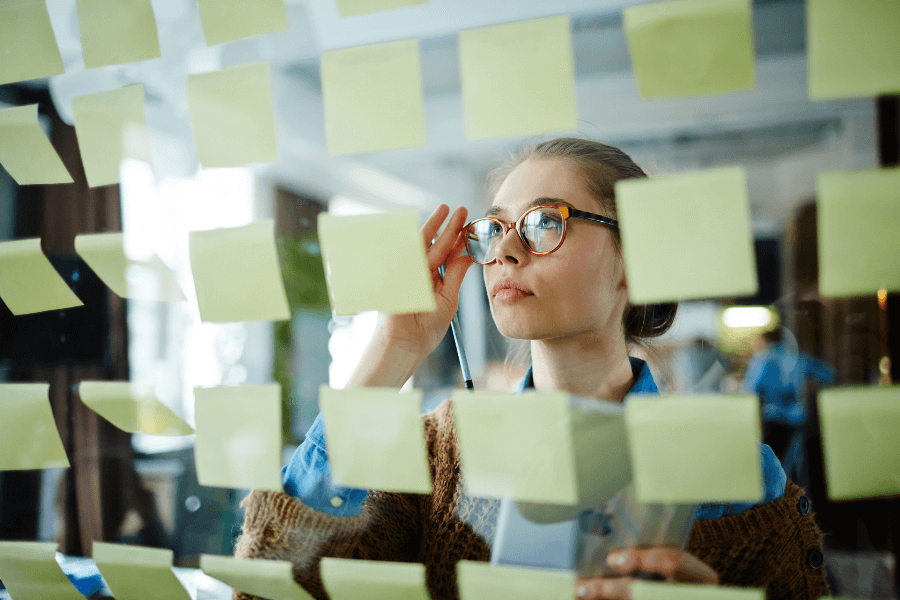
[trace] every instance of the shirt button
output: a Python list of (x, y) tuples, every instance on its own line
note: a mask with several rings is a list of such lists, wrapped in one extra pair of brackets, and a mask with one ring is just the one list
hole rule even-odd
[(331, 504), (334, 508), (338, 508), (342, 506), (343, 502), (343, 499), (339, 497), (336, 496), (331, 499)]
[(807, 559), (808, 566), (812, 569), (817, 569), (822, 566), (824, 561), (824, 557), (821, 551), (817, 549), (813, 549), (808, 552)]
[(809, 513), (810, 509), (810, 502), (806, 496), (802, 496), (799, 500), (798, 505), (798, 510), (800, 514), (805, 516)]

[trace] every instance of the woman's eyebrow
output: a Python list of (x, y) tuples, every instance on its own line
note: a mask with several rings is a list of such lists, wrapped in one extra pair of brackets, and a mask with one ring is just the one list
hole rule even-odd
[[(547, 204), (553, 204), (567, 206), (571, 208), (575, 208), (572, 204), (564, 200), (557, 198), (541, 197), (533, 200), (526, 205), (526, 208), (531, 208)], [(484, 216), (493, 217), (503, 213), (505, 208), (501, 206), (491, 206), (486, 212)]]

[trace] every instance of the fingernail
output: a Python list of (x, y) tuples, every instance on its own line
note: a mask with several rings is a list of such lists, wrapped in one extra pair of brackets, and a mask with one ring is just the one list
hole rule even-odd
[(627, 555), (623, 552), (613, 552), (608, 555), (607, 561), (610, 566), (624, 566), (627, 560)]
[(577, 589), (576, 595), (580, 598), (584, 598), (587, 594), (587, 590), (585, 586), (581, 586)]

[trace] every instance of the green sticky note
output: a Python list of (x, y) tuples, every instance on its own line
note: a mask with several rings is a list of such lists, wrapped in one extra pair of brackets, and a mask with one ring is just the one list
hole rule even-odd
[(631, 587), (631, 600), (766, 600), (765, 590), (761, 589), (685, 584), (676, 584), (640, 581), (636, 581)]
[(3, 58), (0, 62), (0, 85), (55, 75), (64, 73), (64, 66), (51, 24), (46, 0), (4, 0), (0, 5), (0, 54)]
[(274, 221), (262, 220), (246, 226), (193, 232), (189, 233), (189, 253), (201, 319), (205, 322), (228, 322), (262, 320), (290, 320), (290, 311), (281, 274), (274, 237)]
[[(5, 542), (0, 542), (0, 578), (7, 589), (9, 596), (15, 600), (84, 600), (84, 596), (79, 593), (63, 572), (55, 558), (58, 543), (26, 542)], [(4, 443), (9, 441), (5, 438)]]
[(115, 426), (127, 432), (169, 436), (188, 435), (194, 433), (194, 429), (168, 407), (157, 399), (152, 386), (115, 381), (82, 381), (78, 387), (79, 395), (83, 403)]
[(36, 383), (0, 384), (0, 411), (4, 415), (0, 422), (0, 437), (3, 441), (0, 451), (0, 471), (56, 468), (69, 466), (69, 462), (56, 426), (49, 399), (49, 384)]
[(195, 417), (197, 434), (195, 448), (195, 455), (199, 483), (204, 486), (283, 491), (280, 472), (281, 464), (281, 389), (277, 383), (261, 385), (223, 386), (208, 388), (195, 388)]
[(258, 559), (246, 559), (203, 554), (200, 558), (200, 568), (206, 574), (230, 586), (236, 591), (270, 600), (312, 600), (312, 596), (296, 583), (292, 575), (293, 563), (286, 561)]
[(640, 96), (645, 99), (699, 96), (754, 89), (756, 85), (752, 15), (752, 0), (675, 0), (627, 7), (623, 12), (623, 24), (626, 34), (629, 53)]
[(818, 400), (828, 496), (832, 501), (900, 494), (900, 402), (900, 385), (882, 387), (863, 387), (833, 388), (820, 391)]
[(574, 572), (564, 571), (557, 571), (490, 564), (464, 560), (457, 563), (457, 578), (460, 600), (481, 600), (487, 598), (494, 600), (572, 600), (576, 579)]
[(817, 180), (817, 212), (819, 267), (819, 291), (824, 297), (874, 296), (878, 290), (900, 291), (900, 190), (900, 167), (854, 171), (836, 171), (819, 173)]
[(211, 46), (259, 35), (286, 30), (289, 26), (284, 0), (198, 0), (199, 11), (203, 32), (207, 45)]
[(457, 432), (463, 483), (468, 494), (481, 497), (500, 497), (506, 495), (524, 502), (572, 505), (578, 502), (568, 394), (558, 392), (530, 392), (520, 395), (495, 392), (479, 392), (459, 391), (453, 394), (453, 411)]
[(202, 166), (206, 168), (243, 166), (249, 163), (273, 162), (278, 159), (269, 62), (260, 62), (199, 74), (189, 75), (187, 79), (188, 108), (197, 155)]
[(732, 167), (650, 179), (632, 179), (619, 181), (615, 187), (630, 299), (635, 304), (723, 297), (748, 296), (757, 293), (757, 280), (746, 175), (742, 168)]
[[(151, 252), (148, 256), (136, 258), (126, 256), (123, 233), (82, 234), (75, 237), (75, 250), (105, 284), (121, 297), (166, 301), (183, 301), (187, 299), (169, 269), (156, 254)], [(150, 284), (143, 285), (149, 278)]]
[(14, 180), (20, 185), (72, 183), (72, 178), (40, 126), (38, 118), (38, 104), (0, 109), (0, 162)]
[(190, 596), (172, 571), (173, 551), (168, 549), (150, 548), (92, 541), (92, 556), (104, 580), (108, 585), (116, 600), (190, 600)]
[(332, 308), (336, 315), (352, 315), (365, 311), (377, 310), (386, 313), (430, 312), (436, 309), (431, 275), (429, 271), (417, 211), (405, 209), (382, 214), (351, 216), (320, 215), (318, 221), (318, 234), (325, 266), (326, 282)]
[(578, 129), (574, 76), (574, 51), (569, 18), (565, 15), (462, 31), (459, 36), (460, 71), (466, 135), (469, 140), (534, 135), (560, 131), (573, 131)]
[(338, 391), (323, 385), (320, 390), (319, 402), (324, 419), (332, 478), (336, 485), (385, 491), (427, 494), (432, 492), (425, 438), (424, 423), (421, 416), (422, 392), (417, 390), (410, 393), (400, 393), (398, 389), (380, 388), (350, 388)]
[(427, 4), (428, 0), (336, 0), (337, 7), (340, 17), (347, 17), (376, 12), (417, 5)]
[(160, 47), (154, 13), (151, 4), (151, 0), (77, 0), (77, 9), (85, 67), (92, 68), (147, 60), (161, 57)]
[(4, 242), (0, 242), (0, 297), (15, 316), (69, 308), (83, 305), (53, 267), (42, 251), (40, 239), (27, 239)]
[(382, 44), (327, 52), (321, 56), (321, 72), (324, 115), (329, 153), (335, 155), (426, 145), (426, 136), (423, 93), (418, 43), (415, 39)]
[(418, 563), (403, 563), (332, 558), (322, 558), (321, 563), (321, 574), (324, 585), (331, 600), (430, 600), (430, 596), (426, 588), (425, 579), (425, 565)]
[(758, 502), (764, 495), (759, 445), (760, 433), (759, 401), (754, 395), (731, 395), (727, 396), (665, 396), (658, 398), (628, 397), (625, 406), (625, 418), (628, 435), (628, 445), (637, 498), (639, 502), (685, 504), (699, 502)]
[(894, 0), (807, 0), (806, 11), (809, 97), (814, 100), (821, 100), (837, 98), (887, 95), (900, 93), (900, 37), (897, 32), (900, 21), (900, 4)]
[(88, 183), (92, 187), (119, 183), (120, 162), (128, 157), (152, 163), (149, 137), (144, 108), (144, 86), (140, 84), (109, 91), (75, 97), (72, 102), (74, 121), (81, 155)]

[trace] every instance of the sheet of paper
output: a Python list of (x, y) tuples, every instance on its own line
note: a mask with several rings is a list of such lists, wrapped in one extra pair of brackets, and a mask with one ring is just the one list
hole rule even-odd
[(65, 73), (64, 66), (49, 16), (46, 0), (4, 0), (0, 5), (0, 55), (3, 59), (0, 63), (0, 85)]
[(819, 288), (821, 295), (827, 297), (873, 296), (882, 288), (893, 292), (900, 291), (900, 193), (900, 167), (852, 171), (835, 171), (818, 173), (817, 182), (817, 210), (819, 273)]
[[(188, 75), (187, 82), (188, 106), (194, 140), (199, 161), (204, 168), (242, 166), (250, 163), (273, 162), (278, 159), (269, 62), (258, 62), (200, 74)], [(254, 10), (249, 10), (247, 14), (253, 14)]]
[(507, 495), (519, 501), (567, 505), (577, 504), (578, 499), (568, 395), (560, 392), (531, 392), (520, 395), (495, 392), (472, 392), (461, 390), (453, 394), (453, 411), (457, 432), (463, 483), (468, 494), (480, 497), (499, 497)]
[(332, 558), (323, 558), (321, 562), (321, 574), (324, 585), (331, 600), (359, 600), (363, 598), (367, 600), (429, 600), (430, 596), (425, 586), (425, 566), (420, 563), (399, 563), (383, 561), (372, 561)]
[[(138, 298), (148, 300), (173, 301), (186, 301), (185, 296), (170, 270), (154, 252), (143, 259), (129, 258), (126, 254), (123, 233), (82, 234), (75, 237), (75, 247), (76, 251), (101, 280), (119, 296), (125, 298)], [(147, 286), (130, 283), (129, 278), (133, 281), (137, 278), (145, 279), (150, 278), (155, 283), (151, 287), (156, 293), (149, 296), (143, 294)]]
[(242, 489), (253, 489), (283, 491), (280, 471), (282, 455), (281, 432), (281, 389), (277, 382), (273, 384), (195, 388), (195, 415), (197, 435), (195, 446), (195, 455), (199, 484), (206, 486)]
[(620, 180), (615, 187), (630, 299), (635, 304), (723, 297), (749, 296), (755, 294), (758, 286), (750, 216), (750, 205), (745, 171), (737, 166), (649, 179)]
[(673, 0), (626, 7), (623, 12), (623, 24), (626, 34), (629, 53), (640, 96), (645, 99), (699, 96), (754, 89), (756, 84), (752, 11), (752, 0)]
[(336, 0), (338, 11), (341, 18), (377, 12), (416, 5), (427, 4), (428, 0)]
[(4, 440), (0, 448), (0, 471), (13, 470), (44, 469), (70, 466), (56, 425), (49, 401), (49, 384), (39, 383), (0, 384), (0, 405), (3, 417), (0, 421), (0, 439)]
[(562, 131), (574, 131), (578, 129), (574, 76), (574, 55), (569, 16), (555, 16), (546, 18), (462, 31), (459, 35), (460, 71), (466, 133), (468, 140), (534, 135)]
[(765, 600), (765, 590), (761, 589), (718, 586), (711, 586), (684, 584), (675, 584), (641, 581), (636, 581), (631, 588), (631, 600)]
[(78, 393), (83, 403), (118, 428), (131, 433), (142, 433), (154, 435), (173, 436), (194, 434), (194, 429), (156, 397), (152, 386), (119, 381), (82, 381), (78, 386)]
[(625, 418), (628, 435), (628, 445), (637, 498), (641, 502), (686, 504), (704, 502), (758, 502), (763, 496), (763, 481), (759, 446), (760, 432), (759, 400), (753, 395), (710, 396), (694, 396), (630, 397), (626, 399)]
[(269, 600), (312, 600), (313, 597), (294, 581), (292, 573), (293, 564), (287, 561), (256, 559), (245, 559), (203, 554), (200, 558), (200, 568), (206, 574), (228, 585), (237, 591)]
[(190, 600), (190, 596), (172, 571), (173, 557), (173, 550), (97, 542), (95, 540), (92, 544), (92, 556), (104, 580), (108, 585), (116, 600)]
[(42, 252), (40, 239), (29, 239), (0, 242), (0, 297), (15, 316), (76, 307), (84, 305), (75, 295)]
[(416, 210), (400, 210), (382, 214), (351, 216), (319, 215), (318, 230), (330, 303), (335, 314), (341, 316), (374, 310), (386, 313), (428, 312), (436, 309), (434, 293), (419, 225), (419, 216)]
[(336, 390), (323, 385), (320, 389), (319, 405), (324, 417), (329, 460), (333, 480), (336, 485), (375, 490), (427, 494), (432, 493), (423, 420), (421, 416), (422, 392), (417, 390), (405, 394), (391, 388), (351, 388)]
[(77, 10), (85, 68), (89, 69), (93, 68), (147, 60), (161, 57), (161, 53), (155, 17), (150, 0), (77, 0)]
[(88, 183), (91, 188), (119, 183), (120, 164), (124, 159), (130, 157), (152, 164), (150, 143), (144, 108), (144, 86), (140, 84), (109, 91), (75, 97), (72, 101), (72, 106), (78, 143)]
[(324, 115), (329, 153), (335, 155), (376, 151), (426, 145), (426, 133), (422, 81), (418, 40), (406, 40), (326, 52), (321, 56), (321, 72)]
[(15, 600), (84, 600), (84, 596), (79, 593), (63, 572), (55, 558), (58, 543), (26, 542), (16, 542), (2, 541), (0, 545), (0, 577), (10, 596)]
[(191, 266), (201, 319), (205, 322), (227, 322), (265, 320), (289, 320), (291, 315), (286, 296), (274, 238), (274, 221), (262, 220), (246, 226), (193, 232), (189, 233), (189, 247)]
[(284, 0), (198, 0), (199, 11), (203, 32), (207, 45), (211, 46), (259, 35), (286, 30), (289, 26)]
[(806, 11), (809, 97), (815, 101), (836, 98), (900, 94), (900, 37), (896, 34), (900, 21), (900, 3), (893, 0), (856, 0), (852, 3), (841, 0), (807, 0)]
[[(3, 109), (0, 109), (0, 162), (14, 180), (20, 185), (70, 183), (74, 181), (44, 132), (38, 122), (38, 104), (33, 104)], [(0, 18), (4, 9), (0, 8)]]
[(572, 600), (574, 593), (576, 578), (574, 572), (515, 567), (490, 564), (464, 560), (457, 563), (457, 579), (459, 588), (460, 600), (481, 600), (487, 598), (494, 600)]
[(837, 500), (900, 495), (900, 438), (897, 434), (900, 429), (900, 385), (881, 387), (861, 387), (833, 388), (820, 391), (818, 400), (828, 497)]

